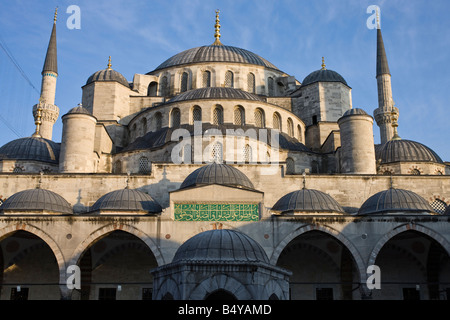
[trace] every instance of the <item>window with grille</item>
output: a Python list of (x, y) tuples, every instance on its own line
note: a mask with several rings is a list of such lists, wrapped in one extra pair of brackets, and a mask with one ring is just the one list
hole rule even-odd
[(16, 286), (15, 288), (11, 288), (10, 296), (10, 300), (28, 300), (29, 290), (29, 288), (27, 288), (21, 287), (19, 291)]
[(293, 174), (295, 169), (294, 162), (295, 161), (291, 158), (287, 158), (286, 161), (286, 174)]
[(443, 214), (445, 211), (447, 207), (446, 203), (443, 201), (439, 199), (435, 199), (434, 201), (430, 203), (431, 207), (435, 210), (434, 211), (440, 214)]
[(254, 114), (255, 122), (255, 126), (262, 128), (266, 127), (265, 126), (264, 119), (264, 115), (262, 110), (258, 109), (257, 109)]
[(202, 87), (210, 87), (211, 85), (211, 72), (209, 71), (204, 71), (202, 77)]
[(142, 174), (149, 174), (151, 171), (150, 167), (151, 168), (149, 159), (146, 157), (141, 157), (139, 160), (139, 173)]
[(187, 72), (183, 72), (182, 76), (181, 77), (181, 92), (184, 92), (188, 90), (188, 74)]
[(253, 93), (255, 93), (255, 75), (253, 73), (249, 73), (247, 76), (247, 88), (248, 92)]
[(116, 300), (116, 288), (99, 288), (99, 295), (98, 299), (101, 300)]
[(245, 124), (244, 113), (244, 109), (241, 107), (236, 107), (234, 111), (234, 124), (237, 125), (243, 125)]
[(268, 80), (268, 94), (269, 96), (273, 96), (274, 94), (274, 81), (272, 77), (269, 77)]
[(192, 114), (192, 118), (193, 122), (198, 121), (202, 121), (202, 111), (200, 107), (196, 106), (193, 109)]
[(180, 113), (179, 109), (176, 108), (172, 110), (172, 114), (171, 125), (172, 128), (176, 128), (180, 126)]
[(156, 131), (161, 129), (162, 125), (162, 114), (159, 112), (158, 111), (155, 115), (155, 129)]
[(160, 85), (160, 92), (161, 96), (167, 96), (169, 92), (168, 81), (167, 76), (163, 76), (165, 77), (162, 77)]
[(233, 88), (234, 86), (234, 76), (233, 72), (229, 71), (227, 71), (225, 75), (225, 87)]
[(224, 124), (223, 123), (223, 111), (221, 107), (220, 106), (216, 106), (213, 112), (213, 124), (218, 125)]
[(294, 135), (294, 133), (293, 122), (291, 118), (288, 118), (287, 123), (287, 132), (289, 136), (293, 137)]
[(273, 128), (279, 130), (281, 130), (281, 120), (279, 115), (277, 114), (279, 113), (274, 113), (273, 116)]
[(243, 151), (244, 162), (248, 163), (252, 161), (252, 148), (248, 144), (244, 146)]
[(217, 142), (213, 145), (212, 149), (211, 154), (212, 161), (219, 163), (221, 163), (223, 159), (223, 153), (222, 144), (218, 142)]
[(420, 175), (421, 174), (419, 170), (417, 169), (412, 169), (410, 172), (411, 175)]
[(23, 169), (21, 167), (17, 166), (15, 168), (14, 166), (13, 173), (19, 173), (23, 172)]

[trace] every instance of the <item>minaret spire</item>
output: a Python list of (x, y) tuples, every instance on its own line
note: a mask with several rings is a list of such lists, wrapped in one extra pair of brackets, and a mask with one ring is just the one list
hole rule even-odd
[(39, 122), (39, 127), (37, 124), (37, 129), (35, 134), (39, 135), (43, 138), (51, 140), (52, 136), (53, 125), (57, 120), (59, 113), (59, 108), (55, 105), (56, 87), (56, 83), (58, 75), (57, 60), (57, 51), (56, 30), (57, 12), (58, 8), (56, 8), (54, 13), (53, 24), (42, 73), (42, 82), (39, 103), (33, 107), (33, 114), (36, 124)]
[(215, 35), (214, 33), (215, 40), (213, 44), (211, 45), (223, 45), (220, 40), (220, 35), (221, 37), (220, 30), (220, 26), (221, 28), (219, 17), (220, 10), (218, 9), (214, 12), (216, 12)]
[(376, 74), (378, 93), (378, 108), (374, 110), (374, 117), (380, 129), (380, 136), (382, 144), (391, 140), (394, 136), (394, 128), (392, 125), (392, 112), (396, 111), (396, 117), (398, 117), (398, 109), (394, 107), (394, 103), (392, 94), (391, 77), (383, 39), (380, 26), (380, 18), (378, 10), (377, 13), (377, 51)]

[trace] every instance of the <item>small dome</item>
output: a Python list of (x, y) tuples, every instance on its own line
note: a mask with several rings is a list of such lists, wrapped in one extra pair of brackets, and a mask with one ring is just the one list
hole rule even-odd
[(363, 109), (357, 108), (353, 108), (349, 110), (348, 110), (344, 113), (342, 117), (350, 116), (353, 115), (368, 115)]
[(182, 93), (176, 96), (168, 101), (169, 103), (173, 102), (177, 102), (190, 100), (207, 99), (236, 99), (240, 100), (261, 101), (265, 101), (257, 95), (239, 89), (220, 87), (209, 87), (207, 88), (203, 88), (191, 90)]
[(14, 194), (5, 200), (3, 204), (0, 207), (0, 212), (5, 213), (11, 212), (12, 213), (20, 213), (41, 211), (46, 212), (51, 212), (63, 214), (72, 214), (73, 211), (69, 203), (61, 196), (49, 190), (41, 189), (29, 189)]
[(301, 85), (304, 86), (310, 85), (310, 84), (318, 82), (340, 82), (348, 86), (348, 85), (344, 78), (338, 73), (332, 70), (324, 69), (320, 69), (309, 74), (303, 81)]
[(381, 164), (396, 162), (426, 162), (443, 163), (442, 159), (432, 150), (426, 146), (420, 143), (414, 141), (406, 140), (400, 139), (402, 140), (391, 140), (383, 144), (375, 146), (375, 150), (376, 156), (377, 161), (381, 161)]
[(158, 70), (176, 66), (198, 63), (209, 62), (224, 62), (256, 65), (278, 70), (274, 65), (256, 54), (241, 48), (223, 45), (211, 45), (207, 46), (202, 46), (186, 50), (175, 55), (168, 59), (157, 67), (153, 72)]
[(92, 115), (88, 110), (80, 105), (78, 106), (73, 108), (69, 110), (66, 114), (83, 114)]
[(54, 164), (58, 164), (59, 162), (60, 144), (43, 138), (35, 137), (27, 137), (14, 140), (6, 144), (0, 148), (0, 160), (6, 160), (10, 159), (17, 160), (32, 160), (46, 162)]
[(89, 77), (86, 83), (86, 85), (97, 81), (102, 82), (114, 81), (119, 83), (129, 88), (129, 84), (125, 77), (120, 73), (110, 68), (107, 68), (96, 72)]
[(318, 190), (314, 190), (303, 188), (303, 189), (289, 193), (278, 200), (272, 208), (272, 211), (276, 211), (282, 213), (290, 213), (301, 212), (309, 213), (316, 212), (339, 213), (346, 213), (338, 202), (329, 195)]
[(110, 192), (104, 195), (96, 201), (90, 210), (91, 212), (98, 211), (109, 211), (114, 212), (119, 211), (132, 211), (150, 213), (158, 213), (162, 211), (161, 206), (149, 195), (143, 192), (136, 190), (127, 188)]
[(205, 231), (196, 235), (185, 242), (180, 246), (175, 255), (172, 262), (187, 261), (242, 262), (256, 262), (269, 263), (268, 257), (261, 246), (257, 242), (241, 232), (227, 229), (219, 229)]
[(225, 164), (219, 164), (215, 162), (197, 169), (189, 175), (183, 182), (180, 187), (180, 189), (196, 186), (215, 184), (247, 189), (254, 189), (253, 183), (249, 179), (247, 176), (237, 169), (229, 165)]
[(429, 213), (433, 213), (433, 210), (428, 202), (422, 197), (411, 191), (391, 188), (390, 189), (377, 193), (365, 201), (358, 212), (359, 215), (372, 214), (380, 214), (396, 212), (407, 213), (421, 213), (425, 212)]

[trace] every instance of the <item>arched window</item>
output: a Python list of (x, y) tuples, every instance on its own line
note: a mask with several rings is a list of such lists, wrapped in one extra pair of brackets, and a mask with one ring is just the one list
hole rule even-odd
[(25, 170), (23, 168), (19, 166), (15, 166), (13, 170), (13, 173), (21, 173)]
[(243, 107), (239, 106), (237, 106), (234, 111), (234, 124), (237, 125), (245, 125), (245, 112)]
[(215, 142), (212, 148), (211, 153), (211, 157), (212, 161), (214, 161), (218, 163), (222, 163), (223, 159), (223, 151), (222, 144), (219, 142)]
[(280, 116), (276, 111), (273, 115), (273, 128), (281, 131), (281, 118)]
[(287, 132), (290, 137), (293, 137), (294, 135), (294, 131), (293, 122), (291, 118), (288, 118), (287, 121)]
[(183, 72), (181, 78), (181, 86), (180, 91), (182, 92), (186, 92), (188, 89), (188, 74), (187, 72)]
[(207, 87), (211, 87), (211, 72), (209, 71), (204, 71), (202, 75), (202, 87), (206, 88)]
[(294, 160), (291, 158), (287, 158), (286, 161), (286, 174), (293, 174), (295, 170)]
[(162, 114), (160, 112), (156, 112), (154, 117), (155, 119), (155, 131), (157, 131), (161, 129), (162, 127)]
[(142, 129), (142, 135), (145, 135), (147, 132), (147, 118), (144, 117), (141, 121)]
[(202, 121), (202, 111), (200, 107), (195, 105), (192, 111), (192, 123), (194, 123), (196, 121)]
[(244, 162), (248, 163), (252, 162), (252, 149), (250, 145), (246, 144), (243, 149), (243, 156)]
[(299, 124), (297, 127), (297, 137), (298, 141), (302, 142), (302, 134), (301, 127)]
[(434, 201), (430, 203), (431, 207), (435, 210), (434, 211), (440, 214), (443, 214), (445, 211), (447, 207), (447, 204), (443, 201), (439, 199), (435, 199)]
[(223, 123), (223, 110), (221, 106), (220, 105), (216, 105), (213, 112), (213, 124), (218, 125), (222, 125)]
[(263, 110), (259, 109), (256, 109), (254, 113), (255, 125), (256, 127), (263, 128), (265, 127), (265, 119)]
[(274, 96), (274, 79), (271, 77), (269, 77), (268, 80), (268, 95), (270, 96)]
[(178, 108), (174, 108), (171, 113), (171, 126), (172, 128), (176, 128), (180, 126), (180, 122), (181, 118), (180, 110)]
[(418, 169), (414, 168), (415, 169), (411, 169), (410, 174), (413, 175), (421, 175), (421, 173)]
[(225, 87), (233, 88), (234, 86), (234, 76), (233, 72), (229, 71), (227, 71), (225, 75)]
[(163, 76), (161, 79), (160, 86), (160, 92), (161, 96), (168, 96), (169, 94), (169, 89), (168, 80), (167, 76)]
[(151, 172), (151, 167), (149, 159), (146, 157), (143, 157), (139, 158), (139, 174), (150, 174)]
[(148, 87), (147, 97), (148, 96), (153, 96), (151, 97), (157, 96), (157, 89), (158, 85), (157, 82), (151, 82)]
[(255, 83), (255, 75), (253, 73), (249, 73), (247, 76), (247, 91), (251, 93), (255, 93), (256, 92)]

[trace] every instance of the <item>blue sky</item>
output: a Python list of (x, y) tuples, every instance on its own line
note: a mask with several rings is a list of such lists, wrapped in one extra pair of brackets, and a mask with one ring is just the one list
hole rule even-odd
[[(376, 58), (376, 31), (367, 28), (367, 7), (377, 4), (381, 9), (381, 25), (391, 73), (394, 102), (400, 111), (399, 134), (402, 138), (421, 142), (434, 150), (446, 161), (450, 161), (448, 95), (450, 88), (450, 65), (448, 61), (450, 50), (450, 0), (397, 0), (383, 1), (367, 0), (316, 0), (312, 1), (294, 0), (230, 0), (224, 1), (208, 0), (136, 0), (132, 1), (106, 0), (86, 1), (26, 0), (0, 1), (0, 39), (28, 79), (27, 81), (0, 47), (0, 145), (21, 137), (30, 136), (35, 128), (31, 110), (39, 98), (42, 68), (52, 26), (54, 9), (58, 7), (57, 37), (59, 75), (57, 85), (56, 103), (60, 109), (61, 116), (81, 101), (82, 87), (91, 74), (106, 67), (108, 56), (112, 55), (112, 66), (131, 82), (135, 73), (145, 74), (176, 53), (198, 46), (212, 44), (214, 37), (215, 10), (220, 9), (222, 43), (247, 49), (267, 59), (280, 69), (301, 81), (311, 72), (321, 68), (321, 56), (325, 57), (327, 68), (340, 72), (352, 89), (353, 107), (363, 108), (371, 115), (378, 104), (375, 74)], [(78, 5), (81, 11), (81, 29), (69, 29), (66, 24), (72, 13), (65, 13), (69, 5)], [(53, 141), (61, 141), (62, 122), (59, 118), (54, 127)], [(374, 126), (375, 143), (379, 143), (379, 128)]]

